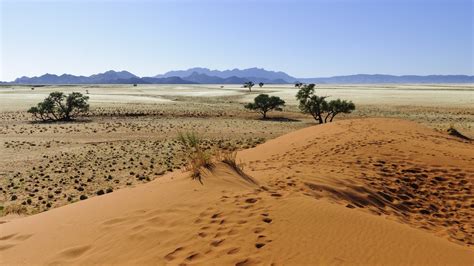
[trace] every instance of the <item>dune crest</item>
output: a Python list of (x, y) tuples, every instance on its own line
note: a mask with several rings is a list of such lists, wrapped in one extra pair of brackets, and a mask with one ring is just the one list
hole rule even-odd
[(240, 152), (237, 157), (245, 163), (245, 170), (259, 185), (248, 182), (229, 167), (221, 163), (203, 179), (203, 185), (190, 179), (187, 173), (174, 172), (152, 182), (76, 203), (32, 216), (0, 224), (0, 264), (87, 264), (96, 263), (119, 264), (217, 264), (221, 265), (284, 264), (443, 264), (472, 265), (473, 261), (472, 189), (474, 156), (471, 144), (406, 121), (391, 119), (358, 119), (307, 128), (267, 142), (255, 148)]

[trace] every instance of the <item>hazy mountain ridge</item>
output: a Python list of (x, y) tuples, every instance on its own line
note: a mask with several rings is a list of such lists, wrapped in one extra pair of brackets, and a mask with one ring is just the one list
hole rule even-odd
[(283, 72), (269, 71), (261, 68), (237, 69), (220, 71), (218, 70), (210, 70), (206, 68), (192, 68), (185, 70), (171, 71), (161, 75), (157, 75), (153, 77), (139, 77), (127, 71), (114, 71), (112, 70), (89, 76), (77, 76), (69, 74), (57, 75), (48, 73), (38, 77), (25, 77), (18, 78), (11, 82), (0, 82), (4, 84), (29, 84), (33, 85), (38, 84), (97, 84), (242, 84), (249, 81), (256, 83), (262, 82), (268, 84), (284, 84), (293, 83), (297, 81), (305, 83), (334, 84), (365, 84), (406, 83), (474, 83), (474, 76), (464, 75), (429, 75), (425, 76), (413, 75), (404, 75), (400, 76), (380, 74), (366, 74), (313, 78), (295, 78)]
[(250, 68), (241, 70), (236, 68), (231, 70), (226, 70), (222, 71), (216, 70), (211, 70), (207, 68), (196, 67), (185, 70), (170, 71), (160, 75), (154, 77), (162, 77), (177, 76), (183, 78), (190, 76), (194, 73), (208, 75), (206, 76), (217, 77), (224, 79), (233, 77), (244, 78), (248, 78), (252, 77), (263, 80), (261, 82), (276, 80), (283, 80), (289, 83), (295, 82), (297, 79), (283, 72), (279, 71), (272, 71), (266, 70), (262, 68)]
[(474, 83), (474, 76), (464, 75), (429, 75), (425, 76), (413, 75), (404, 75), (400, 76), (379, 74), (356, 74), (358, 75), (339, 76), (319, 78), (302, 78), (298, 80), (306, 83), (314, 83), (337, 84), (369, 84), (392, 83)]

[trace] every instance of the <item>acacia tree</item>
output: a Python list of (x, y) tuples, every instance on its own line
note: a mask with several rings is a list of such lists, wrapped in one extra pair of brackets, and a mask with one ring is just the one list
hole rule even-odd
[(328, 101), (326, 113), (327, 112), (324, 122), (326, 123), (329, 118), (329, 122), (332, 122), (335, 116), (340, 113), (351, 113), (354, 109), (355, 111), (355, 105), (352, 101), (348, 101), (337, 99), (335, 100)]
[(347, 101), (338, 99), (327, 102), (326, 99), (329, 96), (318, 96), (314, 94), (315, 88), (315, 84), (309, 84), (307, 85), (302, 85), (296, 96), (296, 97), (299, 102), (299, 107), (302, 112), (311, 114), (316, 121), (320, 124), (328, 122), (332, 122), (335, 116), (340, 113), (349, 113), (355, 110), (355, 105), (351, 101)]
[(293, 85), (297, 88), (301, 88), (303, 85), (303, 83), (299, 82), (295, 82), (295, 85)]
[(266, 94), (260, 94), (255, 98), (253, 103), (249, 103), (244, 106), (247, 109), (256, 111), (262, 114), (264, 120), (266, 117), (267, 112), (274, 110), (278, 111), (282, 111), (282, 107), (285, 105), (285, 101), (280, 98), (276, 96), (270, 96)]
[(28, 113), (31, 113), (36, 119), (44, 121), (70, 121), (76, 118), (76, 117), (85, 113), (89, 110), (89, 106), (88, 101), (89, 97), (77, 92), (73, 92), (67, 96), (61, 92), (53, 92), (42, 102), (38, 103), (36, 107), (31, 107), (28, 111)]
[(249, 91), (250, 93), (252, 88), (255, 84), (251, 81), (250, 81), (245, 83), (244, 82), (244, 87), (249, 89)]
[(261, 89), (264, 85), (264, 84), (265, 83), (261, 82), (258, 84)]

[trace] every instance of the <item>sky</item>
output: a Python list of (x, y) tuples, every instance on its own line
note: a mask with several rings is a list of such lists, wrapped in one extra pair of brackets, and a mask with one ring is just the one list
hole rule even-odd
[(21, 76), (38, 76), (46, 73), (61, 74), (89, 75), (110, 70), (127, 70), (139, 76), (151, 76), (173, 70), (201, 67), (220, 70), (238, 68), (261, 67), (270, 70), (283, 71), (295, 77), (321, 77), (362, 73), (371, 74), (377, 73), (398, 75), (461, 74), (474, 75), (473, 0), (228, 0), (171, 0), (163, 1), (61, 0), (51, 1), (0, 0), (0, 80), (9, 81)]

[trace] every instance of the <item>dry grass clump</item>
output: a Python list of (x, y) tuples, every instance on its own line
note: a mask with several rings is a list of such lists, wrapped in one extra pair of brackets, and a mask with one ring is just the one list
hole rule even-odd
[(241, 177), (248, 182), (256, 184), (255, 180), (244, 172), (242, 163), (238, 163), (236, 159), (237, 152), (234, 150), (230, 151), (221, 149), (215, 150), (207, 150), (202, 148), (203, 141), (196, 132), (178, 132), (178, 141), (184, 146), (187, 153), (186, 156), (187, 163), (184, 170), (191, 172), (191, 176), (194, 180), (198, 180), (202, 184), (202, 177), (205, 172), (209, 172), (213, 170), (215, 166), (215, 162), (222, 162), (230, 167)]
[(14, 215), (26, 215), (28, 212), (26, 207), (22, 205), (12, 204), (4, 207), (3, 206), (2, 215), (16, 214)]
[(236, 158), (237, 152), (235, 151), (224, 151), (226, 152), (221, 152), (219, 155), (219, 160), (224, 163), (230, 167), (241, 177), (248, 182), (255, 184), (256, 184), (256, 181), (251, 177), (244, 172), (244, 164), (236, 162)]
[(178, 141), (186, 148), (187, 156), (187, 163), (185, 167), (186, 170), (191, 172), (191, 177), (196, 180), (202, 183), (202, 176), (204, 172), (212, 170), (214, 167), (214, 163), (212, 160), (212, 153), (208, 150), (202, 149), (200, 145), (202, 140), (197, 133), (193, 132), (178, 132)]

